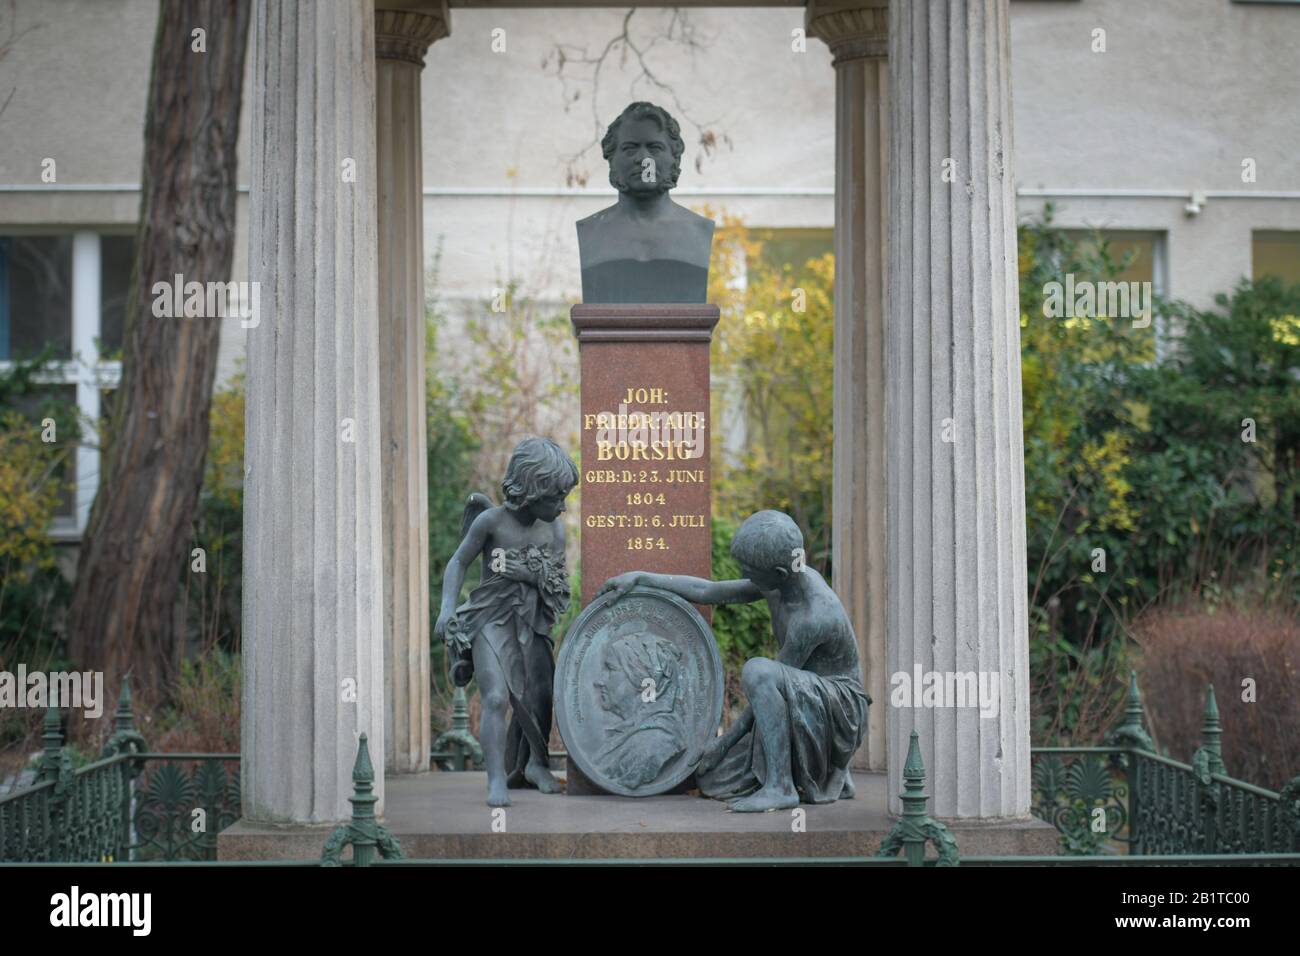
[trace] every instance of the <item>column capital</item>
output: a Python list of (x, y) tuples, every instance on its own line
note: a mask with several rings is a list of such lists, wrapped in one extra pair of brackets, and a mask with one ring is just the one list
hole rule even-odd
[(450, 19), (448, 0), (381, 0), (382, 5), (375, 10), (375, 26), (376, 58), (409, 62), (421, 68), (425, 65), (424, 57), (430, 45), (436, 40), (450, 35)]
[(809, 34), (823, 40), (832, 51), (834, 64), (861, 58), (886, 58), (888, 53), (888, 26), (889, 0), (809, 0), (805, 13), (805, 28)]

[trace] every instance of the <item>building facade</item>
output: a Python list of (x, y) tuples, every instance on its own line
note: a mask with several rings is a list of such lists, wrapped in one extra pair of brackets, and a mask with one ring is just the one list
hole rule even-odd
[[(834, 79), (827, 45), (813, 40), (793, 50), (802, 8), (641, 9), (628, 19), (626, 10), (452, 9), (452, 33), (431, 46), (422, 76), (425, 258), (441, 253), (435, 292), (451, 316), (481, 307), (508, 280), (560, 307), (581, 291), (574, 223), (610, 201), (598, 142), (605, 125), (632, 97), (658, 101), (677, 114), (688, 144), (678, 201), (732, 215), (803, 254), (831, 249), (834, 215)], [(1300, 43), (1300, 3), (1246, 3), (1225, 0), (1012, 0), (1012, 71), (1019, 213), (1025, 219), (1052, 202), (1059, 225), (1103, 230), (1136, 256), (1130, 278), (1151, 280), (1157, 292), (1204, 307), (1242, 278), (1273, 273), (1300, 282), (1300, 78), (1292, 58)], [(19, 0), (13, 22), (0, 10), (0, 37), (12, 37), (0, 68), (0, 236), (0, 363), (52, 344), (63, 364), (50, 375), (93, 421), (120, 371), (121, 318), (138, 209), (144, 110), (157, 5), (155, 0)], [(75, 542), (88, 516), (98, 469), (97, 453), (88, 447), (77, 455), (76, 493), (65, 498), (53, 534)], [(249, 80), (245, 87), (235, 280), (247, 279), (247, 135)], [(246, 333), (238, 319), (223, 320), (219, 381), (231, 375), (243, 355)], [(650, 70), (671, 92), (656, 87), (635, 56), (583, 64), (625, 29)], [(703, 128), (717, 140), (706, 152), (698, 142)]]
[[(249, 277), (276, 292), (266, 317), (288, 336), (282, 351), (250, 347), (249, 458), (276, 471), (275, 449), (298, 441), (256, 401), (271, 387), (315, 413), (314, 380), (376, 425), (421, 392), (400, 359), (412, 346), (373, 338), (365, 316), (391, 322), (374, 264), (409, 281), (439, 248), (438, 297), (477, 310), (516, 281), (536, 297), (561, 303), (578, 289), (572, 223), (610, 200), (596, 146), (607, 122), (630, 98), (655, 98), (678, 113), (693, 149), (680, 197), (765, 230), (797, 230), (805, 240), (833, 227), (836, 252), (835, 547), (840, 593), (854, 619), (878, 700), (885, 673), (941, 657), (1015, 680), (1010, 716), (992, 729), (954, 714), (910, 716), (942, 770), (934, 801), (941, 816), (1014, 817), (1028, 810), (1023, 490), (1014, 239), (1015, 215), (1054, 200), (1063, 225), (1114, 231), (1161, 292), (1201, 304), (1260, 267), (1288, 273), (1299, 225), (1288, 163), (1297, 107), (1285, 52), (1300, 26), (1286, 6), (1222, 2), (1127, 4), (1098, 2), (829, 0), (809, 8), (594, 10), (455, 8), (418, 40), (434, 43), (423, 72), (394, 74), (394, 63), (418, 63), (384, 39), (413, 40), (416, 24), (379, 16), (378, 86), (366, 54), (377, 33), (369, 2), (305, 8), (259, 3), (259, 19), (250, 76), (330, 76), (336, 98), (321, 106), (296, 86), (268, 110), (268, 91), (250, 82), (244, 153), (260, 157), (248, 180)], [(10, 343), (58, 339), (66, 379), (87, 411), (111, 381), (112, 275), (115, 229), (129, 232), (137, 187), (109, 162), (94, 166), (95, 93), (66, 99), (71, 122), (31, 98), (58, 86), (39, 55), (11, 80), (3, 176), (27, 170), (3, 188), (6, 323)], [(286, 680), (298, 671), (276, 667), (269, 626), (282, 599), (263, 589), (255, 569), (277, 567), (291, 545), (283, 504), (344, 531), (351, 519), (301, 499), (279, 501), (284, 485), (249, 496), (244, 617), (258, 625), (255, 679)], [(330, 629), (340, 654), (356, 657), (374, 691), (383, 615), (367, 602), (392, 577), (376, 565), (378, 538), (369, 531), (328, 545), (357, 587), (337, 586), (357, 618)], [(392, 517), (388, 483), (380, 501), (377, 438), (354, 458), (290, 462), (291, 481), (357, 495), (365, 528)], [(374, 181), (342, 191), (328, 157), (303, 156), (281, 109), (330, 141), (351, 142), (361, 170), (378, 168), (410, 203), (382, 199), (374, 237)], [(291, 334), (306, 319), (353, 339), (358, 357), (313, 355), (327, 366), (300, 377), (309, 355)], [(278, 276), (343, 275), (345, 282), (306, 316)], [(930, 421), (961, 403), (977, 441), (936, 447)], [(889, 773), (897, 776), (908, 723), (889, 710)], [(394, 239), (394, 218), (418, 203), (424, 229)], [(28, 26), (21, 13), (6, 67), (45, 25)], [(223, 348), (230, 365), (242, 349), (239, 320), (227, 320)], [(872, 727), (867, 762), (883, 767), (886, 731)], [(626, 54), (601, 60), (597, 53), (626, 28)], [(414, 170), (392, 159), (424, 136)], [(274, 725), (273, 713), (245, 707), (245, 723)], [(78, 460), (78, 487), (93, 483), (94, 461)], [(337, 760), (303, 770), (337, 779)], [(283, 793), (263, 771), (269, 808)], [(296, 821), (334, 810), (284, 810)], [(1277, 82), (1259, 82), (1264, 65), (1276, 64)], [(392, 111), (420, 103), (415, 122)]]

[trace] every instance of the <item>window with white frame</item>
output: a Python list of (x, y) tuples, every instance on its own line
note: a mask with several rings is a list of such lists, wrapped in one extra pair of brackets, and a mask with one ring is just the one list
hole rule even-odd
[[(1121, 268), (1113, 275), (1079, 277), (1093, 280), (1123, 283), (1138, 283), (1141, 289), (1149, 289), (1152, 295), (1159, 297), (1167, 294), (1166, 234), (1161, 231), (1104, 229), (1097, 231), (1067, 230), (1067, 234), (1079, 243), (1082, 252), (1099, 253), (1098, 245), (1104, 242), (1108, 259)], [(1150, 328), (1141, 330), (1135, 329), (1135, 333), (1149, 340), (1148, 360), (1157, 360), (1164, 356), (1167, 343), (1167, 332), (1158, 313), (1154, 313)]]
[(42, 390), (74, 401), (82, 422), (82, 438), (68, 465), (72, 471), (67, 477), (71, 490), (61, 503), (50, 533), (55, 537), (77, 539), (84, 530), (98, 482), (100, 452), (97, 433), (106, 398), (120, 381), (124, 311), (134, 251), (133, 236), (85, 230), (43, 231), (0, 228), (0, 368), (10, 369), (17, 359), (31, 359), (49, 347), (53, 355), (37, 380)]

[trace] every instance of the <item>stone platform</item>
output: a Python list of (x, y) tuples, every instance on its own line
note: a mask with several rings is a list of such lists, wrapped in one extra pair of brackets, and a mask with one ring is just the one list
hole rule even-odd
[[(613, 796), (544, 796), (531, 789), (511, 791), (513, 806), (505, 810), (505, 832), (492, 832), (492, 810), (485, 805), (485, 773), (431, 773), (388, 777), (384, 823), (401, 842), (406, 857), (425, 859), (596, 859), (873, 856), (894, 821), (885, 811), (886, 779), (882, 773), (854, 773), (857, 798), (828, 805), (803, 805), (805, 832), (793, 832), (791, 811), (756, 814), (728, 813), (721, 803), (686, 794), (632, 799)], [(218, 836), (219, 859), (317, 859), (332, 827), (280, 827), (251, 825), (241, 820)], [(1057, 831), (1039, 820), (952, 825), (962, 855), (1052, 854), (1057, 850)]]

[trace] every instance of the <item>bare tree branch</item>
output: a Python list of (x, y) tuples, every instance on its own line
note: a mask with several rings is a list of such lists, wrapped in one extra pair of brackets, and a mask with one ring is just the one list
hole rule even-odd
[(584, 158), (594, 147), (598, 148), (610, 120), (599, 115), (599, 94), (602, 75), (616, 54), (618, 69), (625, 69), (631, 56), (639, 70), (628, 85), (634, 91), (639, 83), (644, 83), (667, 96), (679, 121), (695, 129), (702, 152), (695, 157), (696, 172), (702, 171), (704, 156), (710, 156), (722, 144), (733, 148), (727, 132), (714, 130), (717, 120), (700, 120), (683, 104), (674, 87), (663, 79), (650, 64), (648, 54), (659, 44), (676, 44), (694, 60), (697, 53), (709, 49), (716, 38), (703, 36), (687, 11), (677, 8), (658, 11), (668, 21), (645, 39), (636, 39), (631, 27), (638, 8), (629, 8), (623, 18), (619, 32), (605, 42), (597, 53), (591, 54), (586, 46), (557, 43), (542, 61), (543, 70), (552, 69), (561, 86), (561, 95), (566, 113), (582, 97), (584, 87), (589, 88), (588, 101), (591, 105), (592, 135), (575, 153), (565, 157), (565, 177), (567, 186), (586, 186), (589, 176), (583, 165)]
[[(0, 61), (13, 49), (14, 44), (25, 35), (43, 27), (45, 23), (36, 23), (22, 30), (17, 30), (17, 15), (16, 0), (9, 0), (7, 32), (0, 33)], [(0, 116), (5, 111), (16, 92), (17, 88), (15, 85), (0, 104)]]

